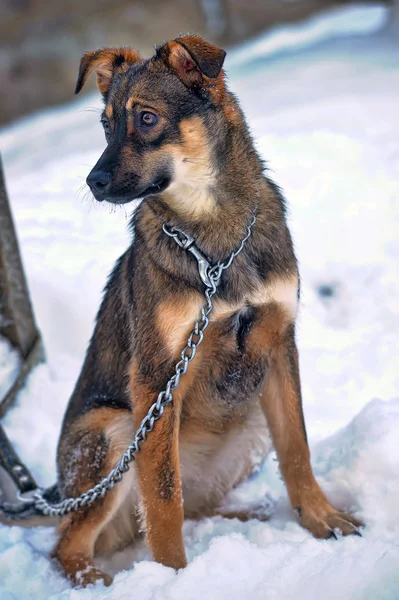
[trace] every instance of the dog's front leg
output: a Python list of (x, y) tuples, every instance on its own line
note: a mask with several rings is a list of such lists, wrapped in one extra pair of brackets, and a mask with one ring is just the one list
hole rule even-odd
[[(141, 497), (142, 510), (146, 528), (147, 543), (151, 549), (154, 560), (175, 569), (179, 569), (185, 567), (187, 563), (182, 534), (182, 527), (184, 518), (179, 458), (180, 396), (175, 392), (173, 404), (166, 407), (163, 415), (156, 423), (153, 429), (142, 444), (136, 459), (137, 471)], [(134, 425), (136, 430), (150, 407), (157, 398), (157, 394), (144, 382), (137, 369), (133, 368), (131, 372), (131, 387), (133, 402)]]
[(269, 322), (268, 332), (272, 331), (272, 335), (265, 335), (264, 341), (269, 357), (269, 372), (260, 393), (260, 401), (267, 419), (279, 461), (281, 473), (285, 481), (292, 506), (296, 511), (302, 525), (311, 531), (314, 536), (320, 538), (327, 538), (334, 535), (334, 530), (339, 529), (343, 535), (358, 533), (357, 528), (363, 524), (351, 515), (338, 510), (331, 505), (320, 488), (312, 472), (302, 407), (299, 371), (294, 325), (281, 323), (281, 327), (277, 325), (279, 320), (278, 313)]

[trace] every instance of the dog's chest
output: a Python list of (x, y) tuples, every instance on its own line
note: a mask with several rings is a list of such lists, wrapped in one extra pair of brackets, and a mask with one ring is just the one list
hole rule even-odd
[[(218, 299), (215, 295), (213, 302), (213, 308), (209, 316), (210, 325), (206, 331), (203, 346), (219, 346), (221, 352), (234, 348), (242, 354), (248, 334), (257, 321), (257, 309), (271, 303), (275, 303), (281, 306), (290, 320), (295, 320), (298, 304), (298, 279), (296, 274), (281, 278), (276, 278), (271, 281), (261, 283), (251, 291), (243, 292), (242, 297), (237, 301), (230, 301)], [(205, 298), (200, 293), (193, 293), (183, 298), (168, 298), (158, 306), (156, 314), (156, 325), (165, 349), (173, 357), (178, 356), (186, 344), (188, 336), (193, 327), (196, 320), (200, 318), (201, 306), (205, 304)], [(226, 348), (220, 347), (224, 341)], [(207, 341), (210, 337), (211, 342)]]
[[(197, 370), (198, 376), (201, 380), (201, 387), (204, 392), (204, 400), (214, 406), (219, 403), (225, 419), (228, 415), (234, 416), (234, 408), (240, 408), (243, 412), (243, 403), (251, 398), (263, 379), (266, 372), (267, 362), (265, 355), (251, 352), (251, 334), (258, 325), (259, 317), (256, 307), (250, 306), (245, 306), (234, 313), (212, 321), (209, 326), (208, 338), (204, 343), (200, 356), (201, 362)], [(190, 391), (196, 396), (197, 386), (195, 382)]]
[[(189, 400), (192, 396), (198, 399), (190, 404), (219, 404), (222, 418), (234, 417), (234, 407), (244, 410), (243, 403), (252, 396), (265, 375), (267, 358), (264, 352), (256, 352), (251, 341), (257, 327), (261, 327), (265, 305), (273, 303), (279, 305), (287, 315), (287, 320), (294, 320), (297, 312), (297, 276), (291, 277), (276, 279), (267, 284), (263, 283), (248, 293), (244, 293), (239, 301), (231, 302), (214, 297), (213, 309), (209, 317), (210, 323), (204, 333), (204, 339), (189, 370), (195, 373), (195, 379), (188, 392)], [(176, 360), (187, 342), (188, 336), (200, 314), (201, 307), (204, 301), (200, 294), (194, 294), (190, 297), (169, 299), (159, 306), (157, 316), (157, 326), (165, 350)]]

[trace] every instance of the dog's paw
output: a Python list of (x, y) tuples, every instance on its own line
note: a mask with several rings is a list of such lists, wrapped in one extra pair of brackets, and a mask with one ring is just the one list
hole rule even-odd
[(83, 570), (76, 573), (73, 578), (73, 582), (75, 586), (83, 587), (87, 587), (89, 585), (93, 585), (98, 582), (102, 582), (106, 586), (110, 586), (114, 580), (111, 576), (97, 568), (92, 566), (89, 566)]
[(296, 508), (295, 510), (299, 518), (301, 525), (310, 531), (315, 538), (327, 539), (332, 537), (337, 539), (337, 533), (344, 536), (351, 535), (357, 535), (361, 537), (360, 528), (364, 526), (363, 522), (350, 514), (337, 509), (329, 503), (326, 499), (322, 497)]

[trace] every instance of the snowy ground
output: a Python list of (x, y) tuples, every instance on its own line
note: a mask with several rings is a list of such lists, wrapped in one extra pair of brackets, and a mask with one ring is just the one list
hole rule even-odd
[[(357, 512), (368, 523), (363, 537), (317, 542), (294, 521), (272, 457), (234, 496), (233, 501), (249, 503), (267, 493), (276, 506), (270, 521), (242, 523), (217, 518), (185, 523), (184, 534), (190, 565), (180, 574), (153, 562), (142, 543), (114, 558), (106, 567), (118, 573), (113, 586), (74, 591), (47, 557), (56, 537), (52, 528), (29, 530), (0, 526), (0, 600), (140, 599), (145, 600), (338, 599), (399, 600), (399, 370), (397, 365), (399, 330), (399, 208), (399, 37), (369, 33), (380, 26), (385, 14), (379, 7), (344, 13), (340, 27), (329, 18), (318, 22), (324, 35), (303, 37), (303, 29), (285, 30), (286, 50), (264, 38), (264, 44), (234, 51), (230, 73), (231, 85), (241, 99), (259, 148), (289, 201), (291, 223), (302, 272), (303, 297), (299, 326), (299, 340), (305, 411), (315, 472), (330, 499)], [(39, 114), (3, 131), (0, 138), (14, 213), (37, 318), (44, 336), (49, 364), (37, 368), (4, 425), (40, 483), (53, 483), (55, 448), (62, 415), (79, 370), (107, 272), (128, 243), (125, 210), (113, 211), (74, 194), (104, 146), (97, 113), (85, 109), (99, 106), (98, 98), (86, 98), (61, 109)], [(365, 37), (331, 39), (352, 29), (369, 34)]]

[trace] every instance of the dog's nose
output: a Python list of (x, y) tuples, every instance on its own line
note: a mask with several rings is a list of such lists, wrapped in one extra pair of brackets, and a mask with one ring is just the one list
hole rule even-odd
[(101, 170), (97, 170), (91, 172), (88, 176), (86, 182), (93, 192), (97, 192), (97, 194), (101, 195), (105, 195), (108, 190), (109, 190), (111, 182), (111, 175), (109, 172)]

